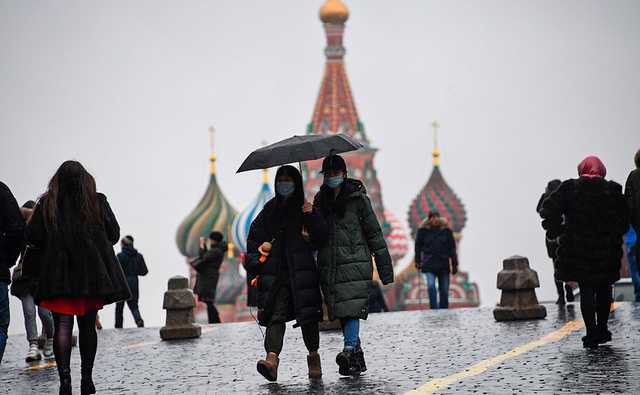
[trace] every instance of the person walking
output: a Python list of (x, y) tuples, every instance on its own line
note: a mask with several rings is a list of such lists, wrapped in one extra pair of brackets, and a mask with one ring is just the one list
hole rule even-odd
[(634, 160), (636, 169), (632, 170), (627, 179), (625, 185), (625, 196), (630, 214), (630, 222), (636, 236), (636, 240), (635, 244), (628, 252), (630, 256), (629, 264), (630, 266), (630, 272), (634, 286), (635, 292), (635, 300), (640, 302), (640, 276), (638, 266), (640, 263), (640, 244), (637, 240), (640, 233), (640, 149), (635, 154)]
[(105, 195), (96, 192), (95, 180), (78, 161), (66, 161), (59, 168), (50, 181), (46, 192), (41, 196), (25, 232), (27, 242), (32, 248), (32, 253), (28, 252), (23, 261), (23, 272), (29, 277), (38, 279), (34, 297), (36, 304), (51, 311), (54, 319), (54, 351), (60, 382), (59, 394), (72, 394), (70, 362), (74, 319), (76, 315), (79, 328), (79, 343), (81, 362), (81, 395), (96, 393), (92, 378), (92, 374), (97, 345), (97, 337), (95, 325), (97, 311), (107, 304), (129, 299), (131, 295), (124, 275), (112, 247), (119, 240), (119, 226)]
[[(573, 289), (570, 284), (554, 278), (558, 297), (556, 304), (561, 305), (565, 305), (566, 301), (571, 302), (575, 300), (573, 292)], [(545, 191), (540, 198), (536, 207), (536, 211), (540, 214), (544, 200), (561, 185), (562, 181), (558, 179), (554, 179), (548, 183)], [(545, 241), (548, 257), (551, 258), (554, 266), (554, 273), (555, 271), (558, 245), (557, 240), (550, 240), (545, 238)], [(565, 290), (566, 292), (566, 300), (565, 297)]]
[(364, 187), (361, 181), (348, 178), (346, 164), (340, 155), (330, 155), (323, 160), (321, 172), (324, 176), (323, 184), (315, 197), (313, 207), (325, 221), (327, 232), (321, 240), (318, 256), (318, 263), (323, 294), (330, 320), (340, 319), (342, 328), (345, 348), (336, 357), (340, 375), (357, 375), (367, 370), (360, 338), (360, 321), (368, 317), (368, 303), (373, 271), (373, 255), (380, 279), (385, 285), (393, 282), (394, 276), (391, 258), (382, 231)]
[(322, 374), (319, 352), (319, 333), (318, 322), (322, 320), (322, 299), (320, 291), (318, 270), (314, 256), (314, 249), (319, 237), (326, 234), (326, 230), (321, 228), (323, 222), (310, 203), (305, 200), (301, 175), (295, 167), (283, 166), (278, 169), (275, 179), (276, 196), (267, 203), (251, 225), (247, 243), (246, 269), (250, 275), (255, 276), (254, 284), (257, 289), (258, 323), (266, 328), (264, 343), (266, 358), (257, 362), (257, 371), (269, 381), (276, 381), (280, 354), (282, 350), (286, 322), (296, 319), (295, 327), (301, 327), (303, 341), (309, 353), (307, 357), (309, 379), (320, 379)]
[[(12, 275), (11, 294), (21, 300), (24, 319), (25, 330), (29, 348), (25, 359), (27, 363), (35, 362), (41, 360), (43, 356), (47, 359), (53, 358), (53, 318), (51, 312), (40, 306), (36, 307), (32, 293), (32, 291), (36, 285), (33, 280), (22, 273), (22, 259), (15, 267)], [(35, 206), (35, 201), (28, 201), (19, 209), (25, 221), (29, 222)], [(36, 318), (36, 310), (42, 324), (46, 338), (42, 355), (39, 350), (38, 343), (39, 336)]]
[[(125, 302), (132, 314), (134, 320), (137, 327), (144, 327), (144, 323), (139, 308), (139, 282), (138, 277), (148, 275), (148, 270), (143, 255), (138, 252), (134, 247), (134, 239), (131, 235), (127, 235), (121, 241), (121, 251), (117, 256), (119, 262), (126, 277), (127, 283), (131, 292), (131, 298)], [(116, 302), (115, 317), (115, 328), (123, 328), (123, 321), (124, 301)]]
[[(442, 218), (438, 211), (431, 211), (426, 219), (419, 228), (416, 235), (415, 250), (416, 267), (421, 271), (427, 286), (431, 309), (449, 309), (449, 295), (450, 273), (456, 274), (458, 265), (455, 240), (452, 232), (449, 228), (446, 219)], [(436, 289), (436, 279), (439, 284)]]
[(200, 244), (199, 259), (195, 260), (194, 268), (197, 272), (196, 283), (194, 289), (194, 293), (199, 296), (199, 300), (205, 303), (207, 307), (208, 322), (211, 324), (221, 322), (218, 311), (215, 305), (215, 301), (220, 269), (224, 259), (224, 256), (228, 248), (227, 243), (223, 241), (223, 233), (214, 230), (209, 236), (208, 242), (203, 238), (200, 239)]
[(560, 281), (577, 281), (580, 289), (580, 306), (586, 329), (586, 335), (582, 339), (584, 348), (593, 348), (611, 340), (607, 322), (609, 316), (612, 299), (612, 290), (611, 285), (619, 279), (622, 254), (622, 237), (629, 227), (628, 212), (621, 185), (609, 180), (605, 180), (606, 168), (599, 158), (590, 155), (578, 165), (579, 178), (566, 180), (543, 202), (540, 214), (543, 219), (542, 224), (547, 233), (547, 238), (558, 242), (556, 276)]
[(25, 222), (21, 214), (17, 201), (6, 184), (0, 181), (0, 364), (2, 361), (8, 336), (8, 330), (10, 322), (9, 291), (10, 277), (10, 268), (14, 266), (23, 244), (23, 234)]

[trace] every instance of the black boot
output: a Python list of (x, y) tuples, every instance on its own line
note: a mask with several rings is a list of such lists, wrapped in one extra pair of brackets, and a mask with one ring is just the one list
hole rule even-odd
[(345, 349), (336, 356), (336, 362), (339, 367), (339, 374), (345, 376), (355, 376), (360, 374), (360, 365), (357, 360), (354, 350), (350, 349)]
[(574, 302), (575, 298), (574, 296), (573, 289), (569, 284), (565, 284), (564, 289), (565, 287), (566, 298), (567, 302)]
[(63, 368), (65, 367), (59, 369), (60, 386), (59, 391), (59, 395), (72, 395), (72, 382), (70, 372), (70, 367)]
[(355, 351), (355, 359), (359, 366), (360, 372), (365, 372), (367, 369), (362, 348), (359, 345)]
[(81, 377), (81, 395), (95, 394), (96, 392), (95, 386), (92, 379), (92, 369), (82, 368), (81, 371), (82, 376)]
[(143, 328), (144, 326), (144, 321), (141, 319), (135, 322), (137, 327), (139, 328)]

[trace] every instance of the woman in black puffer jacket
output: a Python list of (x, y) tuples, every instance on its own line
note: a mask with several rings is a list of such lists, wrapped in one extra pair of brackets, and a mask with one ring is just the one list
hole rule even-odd
[(540, 214), (549, 240), (557, 239), (558, 245), (557, 254), (556, 279), (563, 281), (575, 281), (579, 283), (581, 309), (587, 333), (583, 340), (584, 347), (593, 347), (611, 340), (611, 334), (608, 330), (607, 323), (612, 300), (611, 285), (619, 279), (622, 254), (622, 239), (629, 226), (628, 212), (621, 185), (604, 179), (607, 170), (604, 165), (597, 157), (591, 156), (583, 160), (578, 167), (579, 178), (565, 181), (543, 202)]
[[(317, 236), (326, 234), (326, 230), (318, 228), (324, 224), (313, 211), (312, 205), (305, 200), (301, 176), (297, 169), (291, 166), (283, 166), (277, 170), (275, 182), (276, 197), (268, 202), (252, 224), (247, 243), (248, 250), (245, 263), (245, 267), (250, 276), (256, 276), (254, 284), (257, 288), (258, 320), (260, 325), (266, 326), (265, 347), (267, 358), (258, 362), (257, 369), (268, 381), (277, 381), (278, 356), (282, 349), (286, 322), (296, 319), (296, 326), (301, 326), (304, 341), (308, 352), (309, 378), (321, 378), (320, 356), (317, 352), (319, 345), (318, 321), (322, 320), (322, 300), (320, 291), (318, 270), (312, 247), (318, 244)], [(260, 256), (269, 254), (266, 260)]]

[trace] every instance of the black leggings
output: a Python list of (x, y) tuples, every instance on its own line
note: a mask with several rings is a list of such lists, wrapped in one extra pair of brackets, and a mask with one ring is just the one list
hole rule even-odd
[[(53, 314), (55, 329), (53, 347), (58, 371), (61, 378), (70, 375), (70, 363), (72, 343), (72, 335), (74, 323), (74, 316), (55, 313)], [(79, 329), (79, 344), (81, 360), (81, 371), (82, 377), (91, 377), (95, 357), (97, 348), (97, 335), (95, 325), (97, 311), (89, 311), (83, 316), (77, 316), (77, 320)]]
[[(281, 353), (283, 346), (283, 342), (285, 331), (285, 323), (279, 322), (272, 323), (267, 327), (266, 334), (264, 341), (264, 346), (267, 353), (272, 352), (278, 355)], [(319, 347), (319, 331), (317, 322), (313, 322), (301, 326), (303, 340), (308, 351), (311, 352), (316, 352)]]
[(587, 332), (587, 336), (592, 336), (604, 333), (607, 329), (607, 325), (612, 299), (612, 293), (610, 285), (594, 287), (590, 287), (580, 284), (580, 305)]

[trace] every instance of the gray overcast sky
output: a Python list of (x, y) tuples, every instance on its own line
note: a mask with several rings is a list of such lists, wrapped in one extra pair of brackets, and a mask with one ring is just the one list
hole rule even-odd
[[(216, 126), (219, 178), (224, 192), (237, 209), (242, 209), (257, 192), (260, 173), (233, 174), (246, 154), (265, 140), (274, 141), (304, 130), (310, 118), (323, 72), (325, 37), (317, 15), (322, 0), (242, 1), (39, 1), (7, 0), (0, 2), (0, 179), (10, 186), (21, 203), (42, 193), (50, 176), (64, 159), (77, 158), (95, 175), (100, 190), (107, 194), (124, 232), (133, 234), (150, 267), (150, 275), (141, 281), (141, 309), (149, 326), (162, 324), (162, 294), (169, 276), (187, 271), (173, 241), (177, 224), (193, 209), (206, 188), (209, 150), (207, 126)], [(632, 165), (632, 155), (640, 146), (640, 23), (640, 1), (505, 1), (346, 0), (351, 12), (345, 38), (347, 70), (360, 116), (374, 145), (380, 149), (376, 160), (385, 205), (404, 221), (408, 206), (431, 172), (431, 120), (440, 121), (443, 176), (466, 203), (469, 219), (461, 246), (461, 265), (480, 286), (483, 305), (496, 302), (495, 279), (503, 258), (516, 253), (529, 257), (543, 284), (538, 297), (547, 300), (554, 298), (551, 263), (547, 260), (535, 205), (548, 179), (574, 177), (578, 161), (587, 154), (600, 154), (612, 178), (623, 183)], [(12, 333), (24, 331), (18, 300), (12, 297)], [(106, 325), (113, 325), (113, 306), (102, 313)]]

